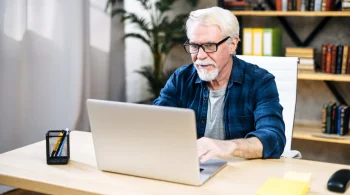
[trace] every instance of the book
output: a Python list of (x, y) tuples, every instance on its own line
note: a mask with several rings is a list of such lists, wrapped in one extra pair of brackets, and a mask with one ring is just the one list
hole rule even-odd
[(321, 129), (322, 127), (322, 133), (326, 133), (326, 114), (327, 104), (324, 104), (322, 108), (321, 117), (322, 124)]
[(327, 45), (323, 44), (322, 46), (321, 53), (321, 70), (322, 72), (326, 72), (326, 63), (327, 49)]
[(300, 64), (309, 65), (314, 65), (315, 63), (314, 64), (314, 59), (306, 58), (300, 58), (299, 61)]
[(348, 52), (348, 56), (346, 70), (346, 74), (350, 74), (350, 47), (349, 45)]
[(306, 10), (307, 5), (306, 7), (307, 1), (308, 0), (301, 0), (301, 6), (300, 4), (301, 8), (300, 6), (300, 11), (306, 11), (307, 9)]
[(263, 31), (263, 50), (262, 52), (263, 56), (282, 56), (282, 50), (283, 52), (282, 45), (282, 29), (278, 28), (264, 28)]
[(314, 11), (321, 11), (322, 5), (322, 0), (314, 0)]
[(321, 12), (322, 11), (326, 11), (326, 0), (322, 0)]
[(301, 53), (314, 54), (315, 49), (310, 47), (305, 48), (301, 47), (286, 47), (286, 52), (295, 53)]
[(296, 9), (297, 11), (301, 11), (301, 8), (302, 0), (296, 0)]
[(314, 11), (314, 8), (315, 0), (309, 0), (309, 5), (308, 10), (310, 11)]
[(298, 70), (314, 70), (314, 65), (309, 65), (299, 64), (298, 66)]
[(326, 111), (326, 131), (324, 131), (328, 134), (331, 134), (332, 130), (332, 109), (335, 104), (335, 102), (330, 102), (327, 104)]
[(282, 11), (282, 0), (277, 0), (275, 1), (276, 7), (276, 11)]
[(347, 65), (348, 61), (348, 50), (349, 46), (345, 45), (343, 46), (343, 50), (342, 63), (341, 74), (346, 74)]
[(337, 106), (338, 108), (337, 104), (334, 104), (331, 109), (332, 109), (331, 112), (332, 112), (331, 115), (332, 118), (330, 119), (332, 120), (331, 123), (331, 129), (330, 133), (332, 134), (336, 134), (337, 124), (336, 120), (337, 118)]
[(346, 135), (349, 131), (349, 115), (350, 111), (349, 107), (345, 105), (341, 105), (340, 108), (341, 112), (340, 110), (340, 126), (339, 133), (337, 134), (344, 136), (342, 135)]
[(332, 57), (332, 45), (330, 44), (327, 45), (326, 58), (326, 73), (331, 73), (331, 69)]
[(334, 74), (336, 73), (336, 64), (337, 50), (337, 46), (335, 45), (333, 45), (331, 51), (331, 57), (332, 55), (331, 60), (331, 73)]
[(288, 11), (288, 0), (282, 0), (282, 11)]
[(338, 74), (341, 74), (342, 69), (342, 65), (343, 51), (343, 45), (337, 45), (337, 49), (336, 53), (337, 51), (336, 58), (336, 72), (334, 73)]
[(333, 10), (333, 0), (326, 0), (326, 11), (330, 11)]

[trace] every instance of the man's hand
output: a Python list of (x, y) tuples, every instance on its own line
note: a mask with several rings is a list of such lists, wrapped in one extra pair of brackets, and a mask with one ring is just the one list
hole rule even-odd
[(203, 137), (197, 140), (198, 151), (198, 155), (200, 162), (204, 162), (215, 156), (221, 158), (226, 159), (232, 156), (249, 159), (257, 158), (261, 158), (263, 155), (263, 146), (261, 142), (258, 138), (254, 137), (246, 139), (224, 140), (217, 140), (205, 137)]
[(198, 156), (200, 160), (202, 163), (210, 159), (215, 156), (218, 157), (225, 159), (225, 158), (229, 158), (237, 146), (236, 143), (231, 141), (217, 140), (205, 137), (203, 137), (197, 140), (198, 150)]

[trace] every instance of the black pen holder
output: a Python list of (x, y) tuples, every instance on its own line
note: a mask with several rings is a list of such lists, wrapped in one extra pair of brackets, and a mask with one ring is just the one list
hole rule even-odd
[(62, 130), (49, 130), (46, 134), (46, 152), (47, 164), (54, 165), (60, 165), (67, 164), (69, 160), (70, 156), (70, 146), (69, 135), (70, 131)]

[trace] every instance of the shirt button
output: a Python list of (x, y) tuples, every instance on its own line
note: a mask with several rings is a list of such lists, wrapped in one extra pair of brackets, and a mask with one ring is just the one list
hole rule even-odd
[(204, 98), (205, 102), (207, 99), (205, 96)]
[(205, 120), (200, 121), (204, 124), (205, 122)]

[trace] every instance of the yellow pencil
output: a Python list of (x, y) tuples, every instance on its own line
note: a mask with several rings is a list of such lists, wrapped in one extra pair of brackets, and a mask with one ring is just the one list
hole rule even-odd
[(60, 132), (59, 136), (61, 137), (58, 137), (55, 145), (54, 149), (51, 154), (51, 157), (53, 157), (58, 148), (59, 144), (60, 143), (62, 138), (64, 134), (63, 132), (64, 131)]

